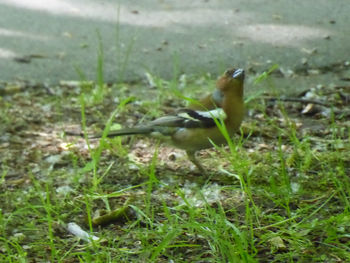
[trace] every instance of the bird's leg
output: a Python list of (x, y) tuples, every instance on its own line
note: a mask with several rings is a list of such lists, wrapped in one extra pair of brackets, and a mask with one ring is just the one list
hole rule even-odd
[(190, 151), (186, 151), (188, 158), (198, 169), (202, 174), (205, 174), (206, 172), (204, 168), (196, 158), (195, 153), (196, 152)]

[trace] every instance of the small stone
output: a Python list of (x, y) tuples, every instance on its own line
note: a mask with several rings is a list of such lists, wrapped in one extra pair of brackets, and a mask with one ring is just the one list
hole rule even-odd
[(281, 20), (282, 18), (282, 16), (278, 14), (273, 14), (272, 17), (274, 20)]
[(308, 62), (307, 58), (302, 58), (301, 61), (302, 65), (306, 65)]
[(66, 185), (65, 186), (61, 186), (56, 189), (57, 194), (60, 196), (65, 196), (74, 191), (70, 186)]
[(308, 114), (313, 111), (314, 105), (314, 104), (309, 103), (309, 105), (308, 103), (304, 109), (303, 109), (301, 113), (305, 115), (306, 114)]
[(282, 151), (287, 151), (288, 149), (289, 148), (285, 145), (282, 145), (281, 148)]
[(317, 53), (318, 52), (317, 48), (308, 49), (306, 48), (302, 48), (301, 51), (309, 55), (313, 55)]
[(286, 246), (282, 238), (278, 236), (274, 237), (269, 240), (270, 244), (275, 248), (273, 249), (280, 250), (286, 250), (287, 247)]
[(131, 163), (128, 165), (129, 170), (135, 171), (139, 171), (140, 170), (139, 166), (135, 165), (137, 164)]
[(307, 71), (309, 75), (319, 75), (320, 73), (321, 72), (317, 69), (311, 69)]
[(280, 71), (284, 77), (292, 77), (294, 75), (294, 71), (290, 69), (284, 69), (281, 67), (280, 66)]
[(72, 34), (69, 32), (64, 32), (63, 31), (62, 36), (68, 38), (72, 38)]

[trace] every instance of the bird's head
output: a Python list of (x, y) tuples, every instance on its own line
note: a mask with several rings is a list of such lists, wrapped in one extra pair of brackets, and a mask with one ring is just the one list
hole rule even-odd
[(245, 74), (244, 70), (239, 68), (239, 69), (232, 68), (225, 71), (223, 75), (219, 78), (217, 82), (217, 86), (220, 91), (224, 93), (228, 92), (232, 92), (237, 95), (243, 96), (243, 90)]

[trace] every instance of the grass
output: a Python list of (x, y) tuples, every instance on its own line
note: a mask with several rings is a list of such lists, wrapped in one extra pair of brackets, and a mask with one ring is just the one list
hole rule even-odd
[[(205, 151), (199, 157), (209, 169), (209, 177), (195, 175), (181, 152), (142, 138), (126, 138), (106, 139), (107, 132), (115, 123), (132, 125), (141, 121), (139, 116), (147, 120), (169, 110), (158, 102), (160, 97), (167, 105), (179, 106), (179, 91), (186, 97), (198, 97), (198, 85), (210, 91), (214, 80), (204, 76), (187, 76), (186, 83), (180, 87), (177, 78), (168, 82), (153, 75), (155, 87), (145, 90), (141, 84), (126, 84), (104, 85), (102, 75), (95, 84), (53, 88), (61, 96), (53, 96), (33, 86), (26, 87), (27, 92), (3, 97), (0, 101), (1, 131), (3, 135), (0, 147), (5, 150), (1, 151), (0, 232), (0, 262), (7, 262), (266, 262), (350, 262), (350, 225), (349, 184), (350, 133), (346, 116), (339, 114), (347, 105), (334, 103), (334, 112), (331, 118), (316, 114), (309, 116), (300, 114), (301, 105), (281, 102), (270, 104), (259, 98), (247, 99), (250, 113), (245, 120), (241, 134), (236, 135), (225, 148), (219, 147)], [(62, 136), (62, 130), (79, 129), (80, 120), (84, 132), (101, 129), (103, 136), (98, 142)], [(86, 231), (100, 238), (96, 241), (86, 242), (66, 231), (68, 222), (75, 222)], [(94, 218), (128, 207), (129, 215), (119, 215), (109, 224), (94, 226)], [(96, 97), (95, 88), (104, 90), (101, 97)], [(83, 90), (85, 95), (76, 95)], [(170, 152), (175, 158), (169, 159)], [(101, 68), (98, 74), (104, 74)], [(31, 104), (25, 103), (30, 98)]]

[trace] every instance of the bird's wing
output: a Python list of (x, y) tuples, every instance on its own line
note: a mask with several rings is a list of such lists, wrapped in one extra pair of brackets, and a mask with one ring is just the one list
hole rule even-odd
[(176, 115), (166, 116), (156, 119), (149, 124), (153, 126), (167, 127), (190, 128), (208, 128), (216, 126), (215, 119), (225, 119), (226, 115), (222, 108), (218, 108), (210, 111), (197, 111), (189, 109), (183, 109), (178, 111)]

